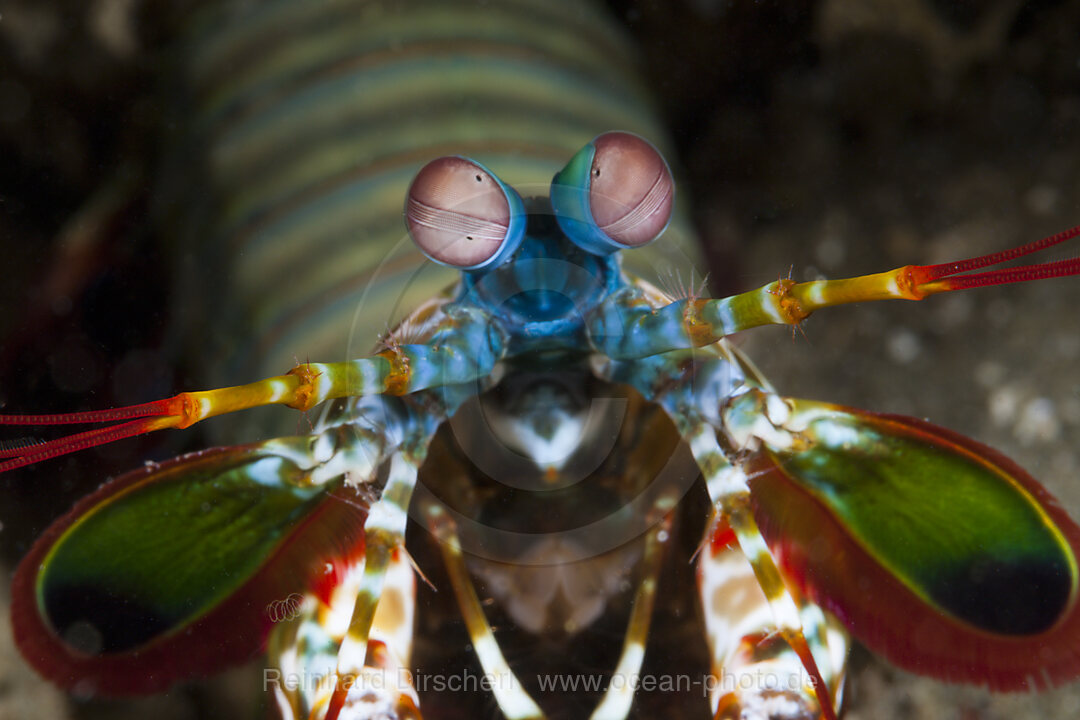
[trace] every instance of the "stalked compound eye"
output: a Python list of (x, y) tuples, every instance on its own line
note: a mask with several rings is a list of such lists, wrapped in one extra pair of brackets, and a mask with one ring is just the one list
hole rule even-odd
[(599, 136), (577, 153), (552, 182), (551, 201), (559, 224), (565, 234), (578, 245), (593, 253), (606, 254), (618, 250), (643, 246), (661, 235), (669, 222), (673, 206), (674, 188), (671, 172), (662, 156), (650, 143), (635, 135), (623, 132), (609, 132)]
[(525, 216), (521, 199), (513, 189), (507, 186), (481, 164), (467, 158), (454, 156), (440, 158), (429, 163), (418, 172), (408, 191), (405, 210), (406, 225), (414, 242), (423, 253), (436, 262), (463, 270), (476, 270), (494, 265), (513, 254), (524, 236)]

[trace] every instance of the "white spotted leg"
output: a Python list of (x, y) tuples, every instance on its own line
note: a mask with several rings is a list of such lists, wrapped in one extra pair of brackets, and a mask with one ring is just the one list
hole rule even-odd
[(778, 631), (799, 658), (810, 677), (824, 720), (837, 720), (831, 694), (811, 650), (801, 619), (798, 605), (785, 583), (753, 516), (750, 504), (750, 492), (746, 476), (742, 469), (731, 464), (717, 442), (715, 428), (704, 422), (677, 422), (684, 429), (683, 435), (704, 475), (710, 497), (719, 516), (725, 520), (735, 535), (771, 608)]
[(419, 460), (410, 453), (400, 451), (391, 457), (387, 482), (380, 499), (371, 507), (365, 527), (365, 556), (363, 572), (348, 628), (340, 647), (333, 682), (334, 689), (324, 720), (338, 720), (354, 680), (363, 674), (372, 624), (383, 591), (387, 572), (395, 553), (404, 548), (404, 538), (407, 521), (407, 511), (417, 479)]
[[(269, 665), (264, 678), (281, 720), (299, 720), (326, 713), (334, 689), (336, 654), (346, 634), (363, 573), (363, 559), (342, 572), (340, 581), (330, 588), (292, 597), (282, 607), (268, 642)], [(418, 698), (408, 669), (412, 650), (416, 584), (414, 571), (405, 552), (399, 549), (393, 555), (387, 571), (380, 602), (371, 627), (367, 662), (345, 701), (340, 717), (356, 720), (363, 718), (395, 718), (401, 720), (419, 720)]]
[[(723, 519), (718, 517), (711, 525), (697, 563), (698, 583), (712, 665), (710, 703), (716, 720), (741, 720), (746, 717), (766, 717), (778, 720), (817, 720), (821, 713), (817, 699), (799, 657), (777, 632), (769, 602), (739, 546), (734, 533)], [(849, 638), (835, 620), (827, 620), (821, 609), (796, 597), (803, 627), (825, 680), (832, 690), (833, 706), (839, 707)]]

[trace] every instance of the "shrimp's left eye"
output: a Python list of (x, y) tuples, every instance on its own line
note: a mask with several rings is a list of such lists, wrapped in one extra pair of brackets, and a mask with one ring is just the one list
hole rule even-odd
[(552, 182), (551, 201), (559, 224), (565, 234), (578, 245), (591, 252), (605, 254), (622, 249), (639, 247), (651, 242), (662, 234), (671, 217), (675, 186), (670, 171), (663, 157), (650, 143), (635, 135), (623, 132), (608, 132), (599, 136), (577, 153)]
[(414, 244), (431, 259), (439, 263), (464, 270), (476, 270), (497, 264), (515, 252), (524, 235), (525, 218), (522, 202), (517, 193), (479, 163), (467, 158), (452, 156), (440, 158), (429, 163), (418, 172), (408, 191), (405, 212), (406, 223)]

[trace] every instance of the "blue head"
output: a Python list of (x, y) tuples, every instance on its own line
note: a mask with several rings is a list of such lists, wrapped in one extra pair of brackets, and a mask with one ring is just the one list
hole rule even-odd
[(597, 137), (578, 152), (552, 181), (549, 198), (531, 198), (526, 201), (482, 164), (464, 157), (444, 157), (427, 164), (416, 176), (407, 196), (405, 217), (413, 241), (432, 261), (463, 270), (462, 300), (483, 307), (494, 318), (498, 318), (511, 337), (531, 345), (567, 346), (575, 343), (585, 317), (603, 298), (626, 283), (619, 270), (617, 252), (643, 246), (661, 235), (671, 216), (674, 188), (670, 170), (660, 153), (648, 142), (632, 134), (611, 131)]

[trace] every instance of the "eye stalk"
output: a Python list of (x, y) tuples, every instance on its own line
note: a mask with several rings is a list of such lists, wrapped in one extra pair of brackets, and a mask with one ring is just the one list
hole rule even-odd
[(451, 156), (437, 159), (429, 163), (418, 172), (407, 193), (405, 217), (409, 233), (417, 247), (434, 262), (463, 270), (477, 270), (496, 265), (513, 254), (521, 243), (525, 228), (524, 207), (518, 194), (480, 163), (463, 157)]
[(661, 154), (647, 141), (633, 134), (615, 131), (602, 134), (579, 151), (553, 179), (550, 194), (552, 205), (561, 229), (571, 240), (584, 249), (595, 254), (609, 254), (618, 250), (644, 246), (661, 235), (670, 220), (674, 195), (674, 184), (670, 170)]

